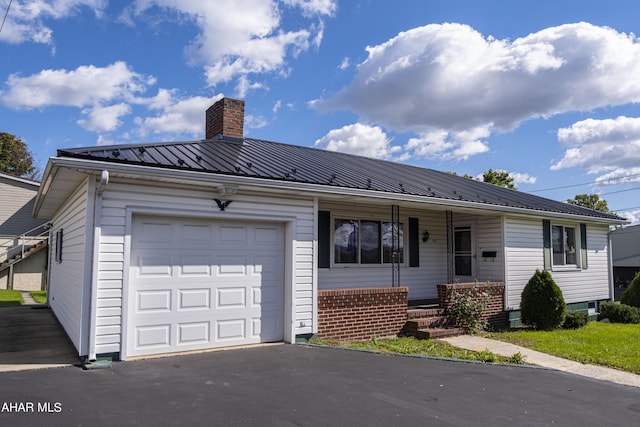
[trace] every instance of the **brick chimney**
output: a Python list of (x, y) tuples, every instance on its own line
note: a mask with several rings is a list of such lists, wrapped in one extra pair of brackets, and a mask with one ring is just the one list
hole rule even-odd
[(228, 98), (222, 98), (206, 110), (206, 139), (210, 139), (218, 135), (242, 139), (243, 137), (244, 111), (244, 101)]

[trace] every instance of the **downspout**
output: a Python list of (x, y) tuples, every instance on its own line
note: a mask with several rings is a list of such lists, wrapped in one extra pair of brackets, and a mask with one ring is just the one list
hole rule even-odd
[(102, 196), (106, 186), (109, 182), (109, 171), (103, 170), (101, 175), (100, 182), (96, 190), (94, 201), (92, 228), (93, 241), (92, 262), (92, 276), (90, 289), (90, 304), (89, 327), (89, 353), (88, 358), (90, 363), (96, 361), (96, 341), (97, 319), (97, 287), (99, 263), (100, 246), (100, 240), (101, 228), (100, 223), (102, 211)]

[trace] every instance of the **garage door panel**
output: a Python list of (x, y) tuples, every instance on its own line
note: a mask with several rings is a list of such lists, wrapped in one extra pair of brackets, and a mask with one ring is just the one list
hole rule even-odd
[(201, 247), (210, 248), (213, 240), (211, 224), (182, 224), (179, 233), (181, 237), (180, 242), (180, 246), (186, 248)]
[(236, 276), (247, 276), (247, 256), (240, 254), (237, 255), (226, 255), (218, 257), (218, 268), (217, 272), (218, 276), (227, 276), (231, 275)]
[(213, 261), (211, 255), (202, 254), (202, 252), (197, 252), (193, 253), (187, 253), (180, 255), (177, 263), (178, 269), (178, 274), (180, 277), (189, 276), (193, 276), (210, 277), (212, 273), (212, 267)]
[(171, 324), (167, 323), (168, 324), (159, 324), (151, 326), (147, 326), (137, 327), (135, 331), (135, 349), (138, 350), (148, 351), (150, 349), (161, 350), (165, 350), (170, 347), (171, 329)]
[(161, 245), (171, 245), (175, 240), (175, 228), (173, 223), (169, 221), (151, 220), (144, 220), (139, 223), (136, 234), (137, 244), (141, 247), (151, 247)]
[(211, 322), (207, 321), (183, 323), (178, 324), (177, 345), (209, 344), (211, 343), (210, 334), (210, 330)]
[(245, 226), (237, 226), (223, 225), (219, 227), (219, 240), (222, 245), (226, 245), (231, 248), (240, 247), (245, 247), (248, 241), (247, 238), (247, 230)]
[(178, 310), (209, 310), (211, 307), (211, 288), (204, 288), (200, 289), (178, 289)]
[[(129, 297), (135, 304), (129, 306), (127, 356), (191, 350), (282, 340), (284, 327), (284, 229), (283, 225), (224, 221), (208, 221), (174, 218), (169, 220), (140, 217), (134, 217), (132, 236), (130, 284)], [(174, 240), (159, 238), (154, 245), (152, 233), (168, 232)], [(144, 235), (143, 242), (138, 237), (139, 233)]]
[(137, 313), (154, 313), (163, 311), (168, 313), (171, 309), (171, 289), (160, 290), (156, 290), (142, 291), (138, 291), (136, 295), (136, 309)]
[(220, 320), (216, 322), (216, 335), (215, 337), (216, 341), (224, 342), (246, 340), (246, 318), (237, 318), (233, 319)]
[(220, 309), (242, 308), (246, 307), (246, 287), (226, 287), (220, 288), (220, 286), (217, 290), (217, 294), (215, 308)]
[(134, 260), (137, 267), (138, 275), (140, 277), (150, 276), (155, 277), (172, 277), (172, 267), (171, 269), (172, 262), (170, 254), (163, 256), (136, 256)]

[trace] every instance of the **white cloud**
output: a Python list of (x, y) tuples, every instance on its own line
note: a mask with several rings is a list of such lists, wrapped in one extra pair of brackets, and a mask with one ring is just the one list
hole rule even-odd
[(598, 177), (595, 181), (596, 185), (602, 186), (640, 182), (640, 167), (625, 168), (627, 169), (620, 168), (616, 169), (611, 172), (602, 175)]
[(0, 41), (16, 44), (29, 42), (49, 44), (53, 42), (53, 30), (44, 22), (51, 19), (62, 19), (78, 13), (81, 8), (86, 7), (93, 11), (96, 16), (101, 16), (107, 6), (107, 0), (24, 0), (12, 2), (3, 29), (0, 35)]
[(488, 128), (482, 127), (477, 128), (464, 131), (451, 132), (441, 129), (436, 129), (423, 133), (418, 137), (409, 139), (408, 143), (403, 147), (411, 157), (422, 157), (443, 160), (465, 160), (474, 155), (483, 153), (489, 151), (488, 144), (482, 139), (489, 136), (490, 132)]
[(41, 108), (54, 105), (63, 106), (83, 107), (119, 99), (128, 99), (134, 97), (137, 93), (144, 92), (148, 85), (156, 83), (154, 79), (135, 72), (124, 62), (117, 62), (105, 67), (97, 67), (92, 65), (79, 67), (74, 70), (45, 70), (27, 77), (23, 77), (18, 74), (11, 74), (6, 81), (7, 90), (0, 92), (0, 98), (6, 106), (16, 109), (26, 109)]
[(632, 210), (628, 211), (622, 211), (616, 212), (619, 216), (628, 220), (631, 222), (629, 225), (636, 225), (640, 224), (640, 210)]
[(284, 3), (290, 6), (296, 7), (300, 7), (302, 9), (304, 16), (324, 15), (333, 16), (337, 9), (337, 5), (335, 0), (283, 0), (283, 4)]
[(344, 70), (350, 67), (350, 60), (348, 57), (344, 57), (341, 63), (338, 67), (340, 70)]
[(130, 106), (123, 103), (102, 107), (104, 106), (94, 106), (83, 110), (82, 113), (88, 116), (88, 118), (78, 120), (77, 123), (82, 127), (88, 130), (96, 132), (108, 132), (117, 129), (121, 124), (120, 117), (129, 114), (131, 110)]
[(537, 177), (529, 175), (530, 174), (525, 173), (513, 172), (509, 172), (510, 176), (514, 178), (514, 183), (517, 184), (535, 184), (537, 180)]
[[(640, 118), (633, 118), (621, 116), (614, 119), (606, 119), (602, 120), (588, 119), (575, 123), (570, 127), (560, 129), (557, 134), (559, 141), (567, 147), (563, 158), (551, 166), (552, 171), (573, 167), (578, 167), (586, 170), (591, 173), (606, 173), (598, 178), (597, 182), (604, 185), (608, 183), (639, 182), (640, 167)], [(635, 175), (624, 180), (612, 181), (612, 179), (630, 175)]]
[[(631, 103), (640, 101), (640, 43), (634, 35), (621, 33), (607, 27), (599, 27), (584, 22), (553, 27), (513, 40), (500, 40), (482, 34), (468, 26), (460, 24), (427, 25), (401, 33), (384, 43), (367, 48), (368, 58), (358, 66), (352, 83), (336, 96), (311, 103), (317, 109), (349, 109), (358, 113), (365, 121), (375, 123), (396, 131), (411, 131), (421, 135), (419, 139), (427, 141), (425, 151), (438, 153), (441, 158), (463, 157), (486, 151), (486, 143), (476, 139), (472, 143), (458, 144), (456, 133), (477, 129), (508, 131), (517, 127), (525, 120), (573, 111), (586, 111), (601, 107)], [(443, 133), (439, 139), (432, 140), (431, 136)]]
[(315, 141), (315, 146), (327, 150), (353, 154), (380, 159), (389, 159), (392, 155), (400, 150), (400, 147), (391, 147), (389, 138), (380, 127), (367, 125), (356, 123), (357, 124), (348, 125), (341, 128), (332, 130), (323, 137)]
[[(126, 11), (123, 15), (131, 23), (131, 15), (138, 16), (155, 6), (177, 12), (181, 18), (192, 21), (199, 29), (199, 34), (187, 50), (187, 56), (196, 62), (204, 64), (205, 75), (210, 86), (253, 74), (277, 72), (287, 74), (286, 61), (289, 55), (296, 55), (309, 49), (311, 44), (318, 45), (323, 29), (322, 23), (309, 23), (307, 28), (303, 28), (293, 31), (286, 31), (281, 28), (281, 17), (278, 2), (274, 0), (218, 1), (186, 0), (137, 0), (132, 11)], [(336, 6), (334, 0), (285, 0), (284, 5), (301, 10), (303, 16), (307, 18), (334, 14)], [(237, 90), (240, 95), (244, 95), (248, 89), (261, 88), (250, 83), (240, 81)]]
[(148, 100), (148, 105), (150, 109), (158, 110), (158, 114), (152, 117), (140, 118), (135, 118), (138, 125), (138, 133), (144, 136), (151, 134), (161, 135), (168, 134), (185, 134), (193, 136), (195, 138), (204, 138), (204, 133), (205, 113), (206, 109), (218, 100), (222, 98), (222, 94), (211, 98), (199, 96), (181, 99), (177, 97), (173, 91), (164, 90), (160, 90), (157, 96)]

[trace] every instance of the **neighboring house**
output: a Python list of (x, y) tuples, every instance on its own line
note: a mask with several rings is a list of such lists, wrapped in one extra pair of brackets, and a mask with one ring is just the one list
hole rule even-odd
[(297, 336), (317, 332), (319, 313), (318, 295), (326, 290), (402, 287), (413, 301), (437, 299), (437, 284), (490, 280), (505, 283), (504, 308), (517, 320), (521, 292), (536, 269), (549, 269), (569, 304), (595, 304), (613, 297), (609, 253), (609, 226), (627, 222), (620, 217), (433, 170), (346, 154), (249, 138), (243, 136), (244, 102), (225, 98), (206, 110), (206, 140), (67, 149), (49, 160), (34, 211), (37, 218), (52, 219), (49, 303), (80, 354), (92, 360), (106, 354), (125, 359), (137, 356), (273, 341), (295, 342)]
[(47, 252), (39, 250), (45, 248), (47, 232), (43, 226), (47, 221), (33, 218), (32, 211), (40, 183), (30, 180), (13, 176), (8, 174), (0, 173), (0, 289), (37, 290), (44, 289), (46, 282)]
[(629, 226), (617, 229), (611, 233), (611, 239), (613, 266), (613, 272), (616, 285), (623, 287), (629, 284), (634, 277), (640, 270), (640, 224), (633, 226)]

